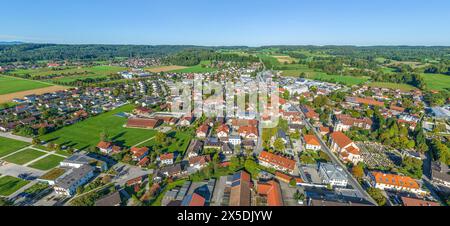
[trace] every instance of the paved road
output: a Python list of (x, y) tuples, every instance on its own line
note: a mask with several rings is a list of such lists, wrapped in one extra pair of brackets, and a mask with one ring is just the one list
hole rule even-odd
[(347, 175), (349, 182), (352, 186), (354, 188), (366, 199), (371, 202), (375, 205), (377, 205), (375, 201), (362, 187), (359, 183), (347, 169), (347, 167), (339, 160), (335, 154), (331, 151), (323, 140), (319, 132), (311, 125), (309, 121), (306, 120), (305, 116), (301, 110), (300, 110), (299, 106), (295, 105), (295, 107), (302, 115), (305, 120), (304, 119), (307, 128), (313, 131), (315, 136), (316, 136), (319, 141), (321, 145), (323, 150), (329, 155), (333, 163), (334, 163), (342, 168)]
[(14, 135), (11, 133), (0, 132), (0, 137), (4, 137), (7, 138), (21, 141), (30, 143), (32, 142), (32, 138), (30, 138)]

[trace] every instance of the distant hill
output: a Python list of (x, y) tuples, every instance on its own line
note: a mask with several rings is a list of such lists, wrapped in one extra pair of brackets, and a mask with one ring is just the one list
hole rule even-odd
[(16, 45), (25, 44), (25, 42), (17, 41), (0, 41), (0, 45)]

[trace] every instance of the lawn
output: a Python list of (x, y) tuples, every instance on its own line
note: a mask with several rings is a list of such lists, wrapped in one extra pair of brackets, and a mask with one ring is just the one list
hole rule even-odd
[(59, 165), (59, 163), (65, 159), (65, 158), (55, 155), (50, 155), (30, 165), (30, 167), (41, 170), (46, 171), (51, 169)]
[(450, 88), (450, 75), (438, 74), (429, 74), (423, 73), (421, 75), (426, 83), (427, 89), (434, 90), (439, 90), (437, 91), (445, 90), (449, 90)]
[(42, 82), (29, 80), (18, 78), (6, 76), (0, 76), (0, 95), (30, 90), (48, 87), (53, 85), (45, 83)]
[(169, 71), (175, 73), (204, 73), (217, 71), (217, 68), (213, 68), (207, 67), (212, 63), (209, 61), (202, 61), (200, 64), (195, 66), (182, 69)]
[(39, 139), (49, 142), (52, 142), (81, 150), (89, 147), (96, 146), (100, 139), (100, 134), (104, 132), (117, 144), (129, 147), (152, 137), (157, 133), (153, 130), (135, 129), (127, 128), (123, 127), (127, 120), (128, 119), (121, 117), (115, 115), (122, 112), (130, 112), (135, 108), (131, 105), (126, 105), (117, 109), (88, 119), (70, 126), (65, 127), (61, 129), (43, 136)]
[(23, 151), (22, 151), (2, 159), (8, 162), (13, 163), (18, 165), (22, 165), (29, 162), (46, 154), (46, 153), (32, 149), (27, 149)]
[(6, 138), (2, 137), (0, 137), (0, 157), (2, 157), (14, 152), (25, 147), (31, 145), (28, 143), (24, 142)]
[(394, 89), (398, 89), (403, 91), (407, 91), (416, 90), (417, 88), (407, 84), (396, 83), (382, 82), (372, 82), (368, 84), (371, 87), (385, 88)]
[[(192, 138), (192, 137), (189, 133), (185, 132), (177, 131), (173, 131), (168, 133), (168, 137), (173, 138), (174, 138), (174, 142), (169, 145), (169, 146), (164, 148), (161, 152), (178, 152), (183, 155), (187, 148)], [(144, 146), (151, 147), (155, 144), (155, 140), (151, 140), (147, 142), (139, 146)]]
[(29, 183), (30, 182), (21, 179), (10, 176), (5, 176), (0, 178), (0, 195), (4, 196), (8, 196), (12, 194), (21, 188)]

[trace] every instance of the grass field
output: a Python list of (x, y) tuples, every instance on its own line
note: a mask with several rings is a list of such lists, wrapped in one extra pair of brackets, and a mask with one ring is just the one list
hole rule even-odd
[(8, 162), (13, 163), (18, 165), (22, 165), (27, 163), (46, 154), (46, 153), (32, 149), (27, 149), (20, 152), (14, 154), (3, 159), (4, 160)]
[(85, 149), (92, 146), (96, 146), (100, 139), (100, 134), (105, 131), (116, 144), (127, 146), (131, 146), (150, 138), (156, 134), (156, 131), (139, 129), (124, 128), (123, 125), (126, 124), (127, 119), (122, 117), (116, 116), (117, 113), (133, 111), (134, 107), (131, 105), (127, 105), (114, 110), (86, 120), (45, 135), (39, 138), (42, 140), (80, 149)]
[(2, 157), (14, 152), (25, 147), (31, 145), (28, 143), (24, 142), (6, 138), (2, 137), (0, 137), (0, 157)]
[(450, 75), (438, 74), (429, 74), (423, 73), (421, 75), (426, 83), (427, 89), (433, 90), (437, 90), (441, 91), (442, 90), (446, 90), (450, 89)]
[(30, 182), (21, 179), (10, 176), (5, 176), (0, 178), (0, 195), (3, 196), (8, 196), (12, 194), (21, 188), (29, 183)]
[(0, 95), (4, 94), (8, 94), (23, 91), (37, 89), (51, 86), (51, 84), (44, 83), (42, 82), (29, 80), (18, 78), (7, 76), (0, 76)]
[(212, 63), (209, 61), (202, 61), (200, 64), (192, 67), (188, 67), (183, 69), (173, 70), (168, 72), (179, 73), (204, 73), (217, 71), (217, 68), (214, 68), (206, 67)]
[(394, 89), (398, 89), (403, 91), (407, 91), (416, 90), (417, 88), (407, 84), (392, 83), (386, 82), (372, 82), (368, 84), (371, 87), (385, 88)]
[(65, 158), (55, 155), (50, 155), (46, 157), (38, 161), (37, 161), (30, 165), (29, 166), (33, 168), (46, 171), (51, 169), (59, 165), (59, 163), (65, 159)]

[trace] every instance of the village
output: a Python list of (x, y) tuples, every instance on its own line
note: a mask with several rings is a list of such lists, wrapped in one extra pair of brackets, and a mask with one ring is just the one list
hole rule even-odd
[[(29, 205), (164, 206), (372, 206), (376, 205), (403, 206), (414, 205), (435, 206), (442, 202), (440, 192), (450, 190), (450, 181), (447, 165), (434, 160), (421, 149), (422, 141), (450, 133), (448, 106), (427, 108), (420, 90), (406, 91), (362, 85), (349, 86), (303, 78), (285, 77), (264, 68), (260, 63), (253, 63), (243, 67), (229, 65), (218, 71), (201, 73), (165, 73), (160, 75), (148, 74), (138, 68), (118, 74), (132, 82), (116, 83), (106, 87), (80, 87), (39, 95), (31, 95), (15, 99), (15, 106), (0, 110), (0, 137), (30, 143), (22, 147), (51, 155), (58, 155), (63, 158), (52, 169), (38, 170), (30, 167), (39, 159), (20, 164), (11, 160), (16, 151), (0, 157), (0, 174), (18, 177), (31, 183), (6, 196), (16, 204)], [(257, 103), (249, 103), (232, 114), (211, 115), (212, 109), (226, 109), (225, 99), (256, 94), (249, 84), (257, 81), (272, 81), (279, 84), (279, 88), (270, 94), (278, 97), (279, 105), (270, 105), (265, 112), (258, 112)], [(175, 84), (180, 81), (190, 85), (197, 78), (201, 78), (204, 83), (217, 82), (224, 91), (226, 82), (239, 82), (234, 94), (214, 95), (203, 90), (187, 94), (195, 100), (203, 100), (202, 106), (194, 106), (191, 112), (173, 112), (172, 106), (184, 101)], [(96, 124), (90, 127), (94, 132), (69, 129), (87, 123), (109, 113), (107, 125)], [(88, 145), (82, 145), (71, 140), (60, 143), (61, 138), (53, 134), (59, 131), (89, 139)], [(121, 65), (136, 67), (160, 63), (156, 61), (132, 60)], [(265, 127), (275, 117), (279, 123), (273, 128)], [(31, 194), (23, 195), (31, 187), (41, 188)], [(119, 131), (126, 130), (128, 134), (115, 134), (115, 128)], [(133, 76), (142, 77), (133, 81)]]

